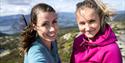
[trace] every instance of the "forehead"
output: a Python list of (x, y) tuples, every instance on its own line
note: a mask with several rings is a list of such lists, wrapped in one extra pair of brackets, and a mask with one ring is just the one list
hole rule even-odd
[(55, 12), (47, 12), (39, 11), (37, 15), (37, 19), (40, 20), (38, 19), (43, 20), (52, 20), (57, 18), (57, 16)]
[(82, 20), (80, 19), (84, 20), (83, 19), (87, 20), (94, 19), (99, 16), (97, 15), (96, 11), (92, 8), (85, 8), (83, 9), (79, 9), (76, 13), (77, 19), (78, 19)]

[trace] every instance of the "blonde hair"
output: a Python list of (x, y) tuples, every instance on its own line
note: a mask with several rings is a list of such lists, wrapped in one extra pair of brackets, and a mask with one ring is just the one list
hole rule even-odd
[(99, 0), (84, 0), (84, 1), (77, 3), (76, 7), (77, 5), (76, 9), (76, 13), (80, 11), (80, 10), (84, 10), (85, 7), (86, 9), (86, 7), (94, 9), (99, 16), (101, 22), (100, 26), (101, 26), (100, 30), (102, 33), (104, 29), (103, 28), (105, 27), (106, 21), (111, 21), (110, 16), (109, 18), (110, 14), (109, 16), (109, 10), (104, 3)]

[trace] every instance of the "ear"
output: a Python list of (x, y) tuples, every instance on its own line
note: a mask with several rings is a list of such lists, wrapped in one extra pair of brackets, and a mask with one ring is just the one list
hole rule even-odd
[(37, 30), (37, 26), (36, 28), (35, 24), (33, 24), (33, 29), (36, 30)]

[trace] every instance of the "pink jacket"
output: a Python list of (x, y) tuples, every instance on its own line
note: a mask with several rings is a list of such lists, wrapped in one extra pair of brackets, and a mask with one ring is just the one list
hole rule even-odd
[(103, 33), (99, 33), (99, 34), (95, 36), (94, 40), (91, 41), (93, 42), (89, 42), (87, 41), (85, 36), (83, 35), (81, 35), (76, 38), (75, 39), (73, 45), (73, 51), (71, 56), (71, 60), (70, 63), (122, 63), (122, 58), (120, 50), (117, 44), (116, 43), (117, 40), (115, 35), (109, 25), (107, 24), (104, 32)]

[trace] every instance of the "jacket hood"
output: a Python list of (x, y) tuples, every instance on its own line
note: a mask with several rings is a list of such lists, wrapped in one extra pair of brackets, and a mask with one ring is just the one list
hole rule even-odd
[(82, 46), (93, 46), (91, 47), (100, 46), (104, 46), (110, 44), (111, 44), (117, 41), (117, 39), (114, 32), (113, 32), (111, 28), (107, 23), (104, 30), (104, 32), (100, 33), (99, 33), (93, 38), (91, 42), (88, 41), (84, 34), (82, 34), (75, 38), (74, 43), (74, 44), (78, 45), (73, 47)]

